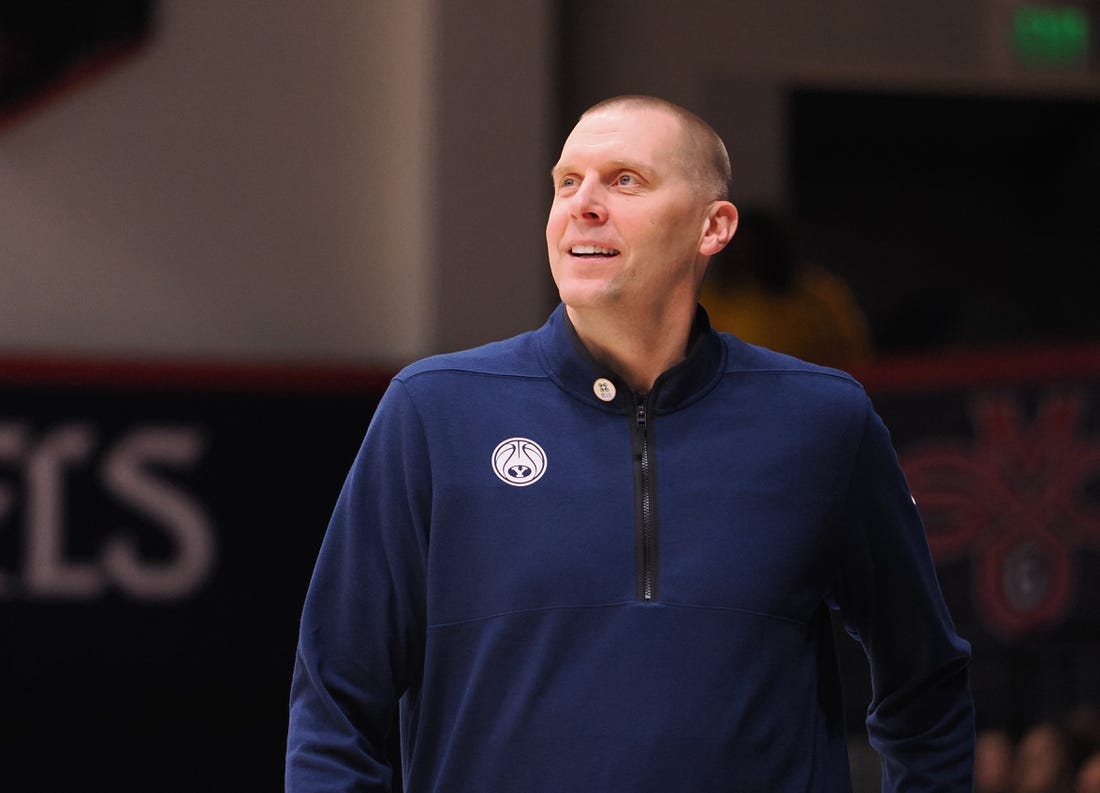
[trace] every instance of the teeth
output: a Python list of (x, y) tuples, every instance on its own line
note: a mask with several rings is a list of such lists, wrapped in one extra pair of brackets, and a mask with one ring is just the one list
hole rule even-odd
[(578, 255), (590, 254), (613, 255), (618, 253), (617, 250), (594, 245), (576, 245), (571, 248), (571, 253)]

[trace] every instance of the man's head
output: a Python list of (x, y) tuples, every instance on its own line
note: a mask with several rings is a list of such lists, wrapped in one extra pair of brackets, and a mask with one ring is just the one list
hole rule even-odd
[(560, 159), (552, 171), (555, 193), (547, 225), (547, 240), (551, 269), (563, 300), (573, 311), (594, 308), (661, 314), (670, 306), (693, 308), (708, 257), (726, 245), (736, 227), (736, 209), (728, 202), (729, 163), (725, 148), (717, 134), (701, 119), (679, 106), (653, 97), (625, 96), (601, 102), (584, 113), (563, 146)]

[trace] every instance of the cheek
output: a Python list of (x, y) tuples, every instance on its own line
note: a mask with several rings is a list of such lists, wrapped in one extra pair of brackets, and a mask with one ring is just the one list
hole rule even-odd
[(548, 241), (552, 239), (560, 238), (568, 221), (568, 213), (560, 206), (556, 203), (552, 204), (547, 216), (546, 233)]
[(663, 258), (679, 260), (688, 255), (694, 254), (696, 245), (695, 229), (687, 227), (683, 218), (673, 217), (664, 217), (656, 219), (647, 225), (644, 232), (649, 248), (655, 251), (659, 250)]

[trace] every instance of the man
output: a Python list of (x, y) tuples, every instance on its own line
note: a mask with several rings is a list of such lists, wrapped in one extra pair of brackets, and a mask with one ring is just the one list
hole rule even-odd
[(553, 172), (555, 194), (546, 230), (551, 268), (563, 302), (542, 329), (474, 350), (427, 359), (399, 373), (380, 404), (332, 517), (305, 605), (292, 692), (287, 778), (290, 791), (390, 789), (385, 744), (398, 702), (404, 790), (518, 793), (850, 790), (844, 727), (828, 610), (835, 606), (868, 651), (875, 692), (867, 724), (883, 760), (885, 790), (970, 790), (973, 729), (966, 674), (970, 647), (956, 635), (942, 600), (921, 524), (883, 427), (858, 384), (846, 376), (713, 333), (695, 301), (708, 259), (732, 238), (738, 217), (728, 198), (729, 162), (720, 139), (704, 122), (681, 108), (651, 97), (619, 97), (586, 111), (569, 137)]

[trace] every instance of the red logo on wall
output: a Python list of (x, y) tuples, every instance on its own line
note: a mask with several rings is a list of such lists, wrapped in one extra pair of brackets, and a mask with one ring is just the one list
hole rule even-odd
[(931, 549), (937, 562), (948, 562), (969, 556), (972, 561), (975, 607), (990, 632), (1010, 640), (1061, 623), (1073, 608), (1082, 547), (1100, 548), (1100, 438), (1087, 436), (1082, 426), (1087, 404), (1082, 392), (1050, 392), (1040, 400), (1034, 419), (1027, 419), (1020, 398), (1000, 395), (978, 397), (971, 410), (976, 436), (968, 440), (938, 438), (910, 446), (902, 456), (902, 464), (925, 522)]

